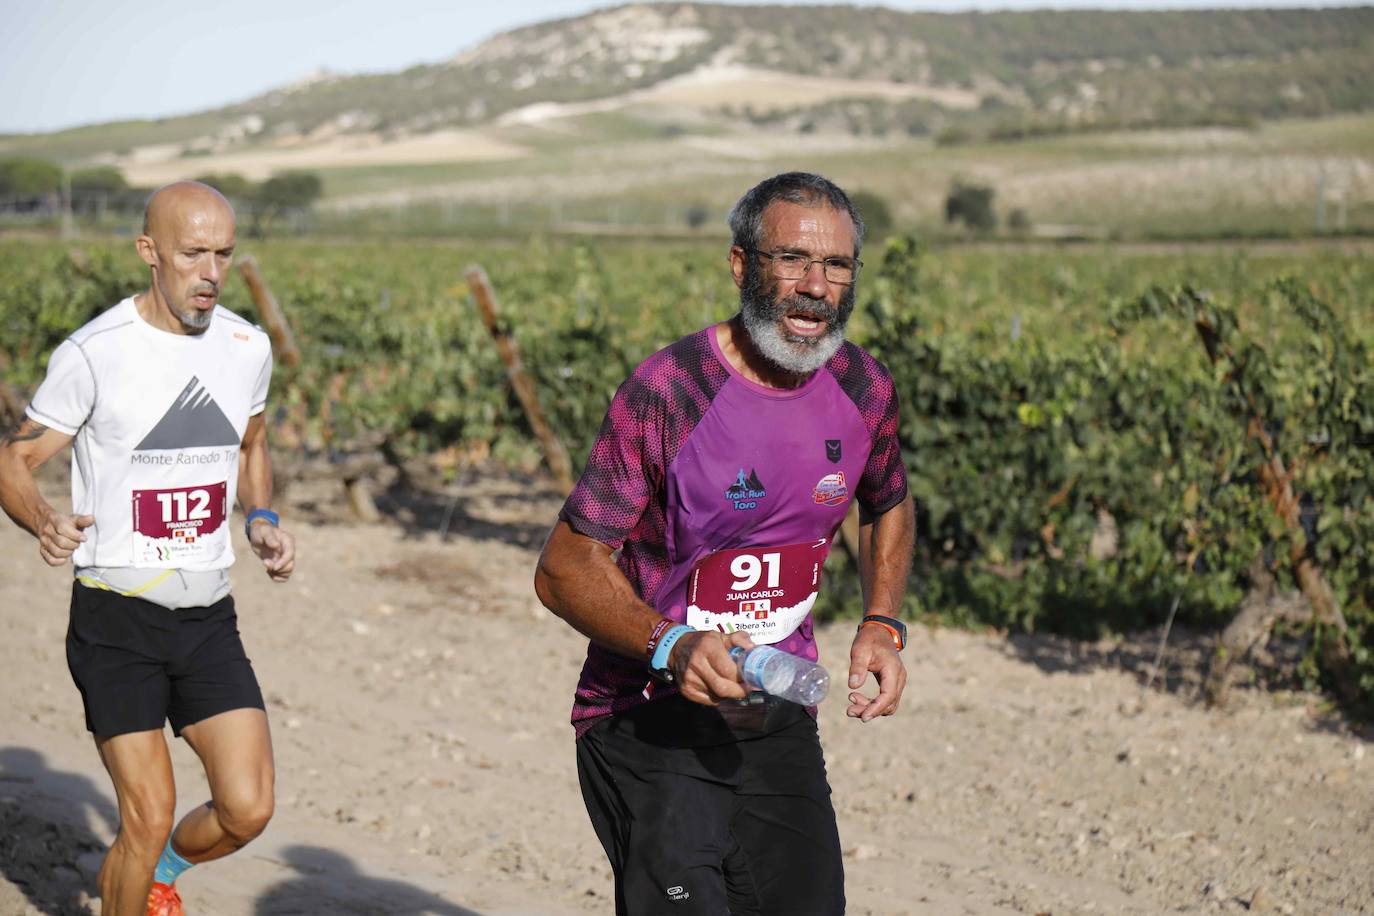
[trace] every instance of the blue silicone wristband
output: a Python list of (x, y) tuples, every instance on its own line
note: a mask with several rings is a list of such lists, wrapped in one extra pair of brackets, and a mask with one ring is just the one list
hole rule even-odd
[(252, 523), (255, 519), (262, 518), (267, 520), (275, 527), (279, 527), (280, 519), (279, 514), (269, 509), (259, 508), (248, 513), (245, 520), (245, 534), (251, 538), (251, 527)]
[(667, 670), (669, 656), (673, 645), (684, 635), (694, 631), (692, 627), (679, 624), (668, 631), (659, 642), (651, 659), (649, 667), (651, 671), (662, 672)]

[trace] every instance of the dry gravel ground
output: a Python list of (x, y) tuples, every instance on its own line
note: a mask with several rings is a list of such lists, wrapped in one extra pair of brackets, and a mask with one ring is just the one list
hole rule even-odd
[[(242, 630), (269, 702), (278, 766), (278, 811), (266, 834), (237, 856), (187, 873), (180, 883), (191, 914), (571, 914), (612, 912), (610, 875), (579, 801), (568, 712), (584, 641), (538, 606), (531, 588), (531, 565), (558, 503), (527, 478), (469, 477), (446, 493), (384, 494), (385, 523), (365, 526), (342, 519), (331, 487), (299, 484), (289, 492), (283, 516), (300, 541), (300, 566), (291, 584), (274, 587), (242, 552), (236, 578)], [(1224, 714), (1192, 702), (1201, 640), (1171, 639), (1164, 686), (1142, 695), (1139, 672), (1150, 666), (1154, 636), (1101, 645), (916, 628), (906, 658), (912, 678), (899, 716), (867, 725), (844, 719), (840, 701), (825, 703), (821, 724), (843, 839), (851, 914), (1374, 913), (1374, 760), (1368, 735), (1326, 712), (1320, 698), (1292, 691), (1242, 689)], [(0, 915), (85, 913), (93, 869), (115, 826), (111, 791), (82, 725), (78, 696), (65, 671), (63, 639), (70, 572), (42, 567), (29, 537), (5, 523), (0, 540)], [(193, 755), (178, 741), (174, 749), (182, 813), (204, 799), (204, 783)], [(823, 657), (840, 669), (851, 625), (822, 628)]]

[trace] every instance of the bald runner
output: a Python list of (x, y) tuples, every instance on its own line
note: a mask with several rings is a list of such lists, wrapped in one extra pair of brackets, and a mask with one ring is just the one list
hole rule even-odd
[[(270, 343), (263, 331), (217, 303), (237, 244), (234, 209), (217, 190), (196, 182), (179, 182), (160, 189), (149, 198), (136, 250), (151, 274), (148, 289), (115, 305), (72, 333), (51, 355), (46, 375), (19, 425), (0, 436), (0, 508), (36, 539), (40, 558), (51, 567), (72, 563), (74, 573), (66, 647), (69, 670), (82, 698), (86, 723), (117, 795), (121, 826), (97, 876), (102, 914), (172, 916), (183, 912), (175, 881), (188, 867), (228, 855), (259, 835), (272, 815), (274, 770), (268, 725), (260, 688), (241, 641), (228, 572), (234, 561), (231, 508), (242, 507), (250, 546), (273, 581), (285, 582), (294, 569), (295, 545), (270, 507), (273, 488), (264, 414), (272, 368)], [(174, 825), (176, 793), (164, 727), (167, 722), (203, 761), (212, 797)], [(33, 471), (72, 442), (71, 513), (56, 509), (38, 490)]]

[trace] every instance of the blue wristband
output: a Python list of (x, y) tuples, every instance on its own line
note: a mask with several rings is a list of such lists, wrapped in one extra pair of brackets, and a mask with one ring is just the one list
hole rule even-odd
[(654, 652), (649, 665), (650, 671), (671, 681), (671, 673), (668, 668), (668, 661), (672, 647), (685, 634), (694, 632), (694, 628), (680, 624), (667, 631), (659, 642)]
[(267, 508), (257, 508), (248, 513), (245, 520), (245, 534), (251, 538), (251, 526), (253, 521), (259, 518), (267, 519), (274, 527), (279, 527), (280, 519), (279, 514)]

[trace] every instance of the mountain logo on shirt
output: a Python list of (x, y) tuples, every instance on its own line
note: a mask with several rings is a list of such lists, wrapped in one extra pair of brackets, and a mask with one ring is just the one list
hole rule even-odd
[(755, 470), (751, 469), (747, 477), (742, 467), (738, 472), (737, 480), (724, 491), (725, 498), (730, 501), (736, 510), (745, 510), (757, 508), (759, 500), (763, 499), (766, 495), (765, 487), (758, 477)]
[(193, 376), (160, 420), (136, 447), (135, 451), (164, 450), (203, 447), (241, 445), (241, 437), (198, 378)]

